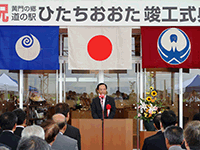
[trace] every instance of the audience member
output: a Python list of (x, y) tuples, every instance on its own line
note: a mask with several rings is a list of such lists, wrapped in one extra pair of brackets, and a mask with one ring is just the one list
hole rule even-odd
[(14, 131), (14, 135), (15, 134), (21, 137), (21, 133), (24, 128), (26, 125), (26, 114), (22, 109), (18, 108), (19, 109), (16, 109), (13, 111), (17, 117), (18, 118), (17, 123), (16, 130)]
[(0, 143), (0, 150), (12, 150), (11, 147), (8, 146), (4, 144)]
[(199, 150), (200, 148), (200, 121), (193, 121), (189, 122), (184, 130), (185, 146), (187, 150)]
[(41, 126), (44, 130), (45, 134), (45, 139), (47, 143), (48, 143), (51, 147), (53, 143), (56, 139), (56, 137), (59, 132), (59, 128), (57, 124), (52, 120), (47, 120), (41, 124)]
[(4, 146), (0, 146), (0, 150), (11, 150), (11, 148), (9, 149), (8, 147)]
[(0, 117), (0, 125), (3, 130), (3, 131), (0, 135), (0, 143), (2, 143), (12, 148), (12, 150), (15, 150), (17, 147), (18, 143), (20, 139), (20, 137), (14, 134), (15, 128), (16, 130), (17, 116), (12, 112), (5, 112), (7, 113), (3, 113)]
[(165, 141), (164, 133), (163, 133), (166, 127), (167, 128), (168, 126), (175, 125), (176, 123), (176, 117), (175, 113), (171, 110), (167, 111), (164, 111), (161, 115), (161, 121), (160, 125), (161, 125), (162, 134), (160, 134), (151, 138), (145, 143), (146, 145), (143, 150), (167, 150), (166, 144)]
[(65, 131), (67, 127), (66, 123), (66, 119), (64, 115), (59, 113), (57, 114), (56, 114), (52, 117), (53, 121), (57, 123), (59, 127), (59, 129), (60, 129), (55, 141), (54, 142), (52, 146), (53, 149), (60, 150), (64, 150), (62, 149), (69, 150), (78, 150), (77, 140), (71, 138), (65, 135), (62, 134), (65, 132)]
[(161, 118), (161, 114), (157, 114), (154, 118), (153, 120), (155, 128), (159, 131), (157, 133), (145, 139), (144, 142), (142, 149), (145, 150), (147, 145), (148, 145), (149, 142), (148, 141), (152, 138), (161, 134), (162, 134), (161, 127), (160, 126)]
[[(68, 124), (67, 123), (67, 128), (65, 132), (64, 131), (64, 135), (68, 136), (76, 140), (77, 140), (78, 144), (78, 149), (81, 150), (81, 137), (79, 129)], [(66, 121), (70, 120), (69, 119), (69, 110), (70, 112), (69, 105), (66, 103), (58, 103), (55, 107), (55, 113), (60, 113), (62, 114), (66, 117)]]
[(17, 150), (51, 150), (51, 148), (46, 141), (40, 138), (40, 137), (35, 136), (31, 136), (27, 138), (27, 137), (22, 138), (19, 142), (19, 144), (17, 148)]
[(193, 117), (193, 121), (194, 120), (200, 121), (200, 113), (196, 113)]
[(181, 145), (182, 144), (184, 140), (183, 135), (183, 129), (180, 127), (172, 125), (172, 126), (167, 127), (165, 130), (164, 134), (165, 138), (166, 146), (168, 150), (182, 150)]
[(21, 137), (27, 137), (27, 138), (31, 136), (37, 136), (43, 139), (45, 139), (45, 135), (44, 130), (43, 128), (37, 125), (33, 125), (25, 127), (23, 131), (22, 132)]
[(123, 100), (123, 99), (119, 90), (116, 91), (116, 97), (115, 95), (114, 100)]

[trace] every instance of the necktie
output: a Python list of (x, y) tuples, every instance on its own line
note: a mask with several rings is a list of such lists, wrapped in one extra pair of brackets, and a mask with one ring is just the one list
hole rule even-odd
[(103, 105), (103, 99), (101, 99), (102, 110), (103, 108), (104, 110)]

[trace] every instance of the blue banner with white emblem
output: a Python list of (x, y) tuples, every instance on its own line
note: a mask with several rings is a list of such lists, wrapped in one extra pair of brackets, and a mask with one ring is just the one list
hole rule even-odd
[(59, 53), (58, 55), (59, 50), (58, 46), (59, 32), (59, 27), (54, 26), (48, 27), (50, 26), (0, 26), (0, 69), (17, 70), (55, 70), (59, 69)]
[(182, 27), (178, 26), (180, 27), (143, 27), (141, 28), (142, 40), (142, 63), (143, 68), (200, 68), (200, 50), (199, 52), (200, 46), (199, 38), (200, 34), (200, 27)]

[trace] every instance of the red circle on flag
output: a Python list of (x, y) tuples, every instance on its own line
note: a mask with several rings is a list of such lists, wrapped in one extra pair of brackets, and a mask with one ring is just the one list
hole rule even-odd
[(105, 36), (101, 35), (97, 35), (90, 39), (90, 41), (88, 43), (87, 47), (88, 53), (90, 56), (92, 58), (97, 61), (101, 61), (105, 60), (111, 55), (112, 51), (112, 44), (110, 40)]

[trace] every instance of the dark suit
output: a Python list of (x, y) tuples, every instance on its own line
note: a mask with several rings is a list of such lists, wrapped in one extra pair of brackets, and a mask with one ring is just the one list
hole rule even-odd
[(149, 137), (145, 138), (143, 145), (142, 150), (146, 150), (148, 148), (146, 148), (148, 144), (150, 139), (163, 133), (161, 132), (163, 131), (158, 131), (157, 133)]
[[(110, 97), (111, 96), (106, 96), (106, 98), (104, 108), (104, 118), (106, 119), (110, 119), (114, 118), (116, 110), (114, 98)], [(97, 97), (93, 99), (91, 106), (92, 117), (95, 119), (102, 119), (102, 108), (101, 104), (100, 99), (101, 98)], [(111, 105), (111, 108), (109, 116), (107, 118), (107, 114), (106, 105), (109, 104)]]
[(81, 138), (79, 129), (68, 124), (67, 123), (67, 128), (64, 134), (62, 135), (65, 135), (77, 140), (78, 145), (78, 149), (81, 150)]
[(144, 143), (142, 150), (167, 150), (166, 144), (165, 141), (164, 133), (157, 133), (156, 135), (152, 135), (154, 136), (152, 137), (147, 138), (147, 141), (145, 138), (146, 142), (145, 140)]
[(2, 143), (12, 148), (12, 150), (16, 150), (16, 149), (18, 145), (18, 143), (20, 139), (20, 137), (16, 135), (9, 131), (3, 131), (0, 135), (0, 143)]
[(15, 129), (14, 134), (19, 136), (20, 138), (21, 136), (22, 130), (25, 128), (21, 127), (16, 127), (16, 131)]

